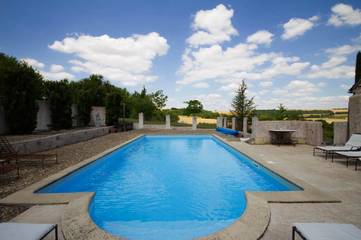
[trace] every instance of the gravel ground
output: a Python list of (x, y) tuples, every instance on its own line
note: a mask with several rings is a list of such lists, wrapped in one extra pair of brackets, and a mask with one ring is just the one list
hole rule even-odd
[[(26, 187), (48, 176), (56, 173), (68, 167), (93, 156), (143, 133), (150, 134), (184, 134), (189, 133), (196, 134), (215, 133), (211, 130), (203, 130), (193, 131), (186, 129), (179, 129), (175, 130), (136, 130), (127, 132), (110, 134), (100, 137), (70, 145), (65, 146), (45, 152), (43, 153), (57, 153), (59, 163), (55, 164), (50, 161), (43, 170), (40, 165), (22, 165), (20, 169), (20, 178), (16, 179), (16, 170), (5, 175), (0, 177), (0, 198), (3, 198), (8, 195)], [(0, 206), (0, 222), (7, 221), (29, 208), (29, 206)]]

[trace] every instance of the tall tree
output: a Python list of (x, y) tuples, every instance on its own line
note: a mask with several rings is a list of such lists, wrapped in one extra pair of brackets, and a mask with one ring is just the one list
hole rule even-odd
[(203, 109), (203, 107), (202, 103), (198, 100), (190, 100), (184, 103), (188, 104), (187, 105), (187, 108), (186, 106), (184, 113), (185, 111), (185, 115), (189, 115), (194, 114), (201, 113)]
[(254, 97), (248, 98), (246, 94), (247, 86), (244, 80), (242, 80), (242, 82), (239, 87), (236, 91), (236, 94), (232, 102), (232, 107), (233, 109), (231, 111), (237, 118), (241, 120), (241, 122), (244, 117), (252, 117), (255, 113), (255, 106), (253, 99), (254, 101)]
[(357, 54), (356, 60), (355, 75), (355, 83), (358, 83), (356, 82), (361, 81), (361, 53), (360, 50)]
[(277, 120), (285, 120), (283, 119), (287, 118), (287, 110), (285, 106), (281, 103), (280, 104), (278, 107), (277, 114)]
[(168, 98), (165, 94), (164, 96), (163, 90), (160, 90), (156, 91), (157, 92), (151, 94), (151, 97), (153, 102), (157, 108), (159, 110), (160, 110), (166, 106), (166, 102)]
[(19, 62), (16, 58), (0, 53), (0, 95), (1, 103), (4, 109), (6, 122), (11, 133), (21, 134), (24, 133), (30, 133), (35, 129), (38, 107), (36, 100), (40, 99), (42, 86), (42, 76), (30, 66), (26, 63), (21, 61)]

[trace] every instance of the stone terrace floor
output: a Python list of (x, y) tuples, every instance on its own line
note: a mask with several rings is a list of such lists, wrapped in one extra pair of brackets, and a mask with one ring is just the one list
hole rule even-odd
[[(231, 145), (262, 163), (273, 164), (275, 168), (279, 169), (302, 180), (315, 187), (326, 192), (342, 201), (341, 203), (269, 203), (271, 210), (271, 220), (268, 228), (262, 239), (272, 239), (276, 240), (291, 239), (291, 224), (295, 222), (328, 222), (351, 223), (361, 228), (361, 166), (359, 171), (354, 171), (353, 164), (347, 169), (342, 159), (333, 163), (321, 157), (312, 157), (312, 146), (302, 145), (292, 146), (250, 145), (243, 143), (231, 141)], [(50, 151), (58, 153), (60, 163), (56, 165), (51, 164), (43, 170), (38, 166), (28, 166), (23, 169), (20, 180), (0, 181), (0, 199), (10, 194), (76, 163), (95, 155), (134, 137), (140, 133), (161, 134), (167, 133), (182, 134), (190, 133), (190, 130), (138, 130), (130, 132), (111, 134), (84, 142), (66, 146)], [(47, 206), (19, 207), (10, 207), (0, 206), (0, 221), (6, 221), (18, 215), (11, 221), (44, 223), (48, 222), (59, 222), (64, 205), (51, 205)], [(191, 132), (196, 134), (215, 133), (213, 131), (200, 130)]]

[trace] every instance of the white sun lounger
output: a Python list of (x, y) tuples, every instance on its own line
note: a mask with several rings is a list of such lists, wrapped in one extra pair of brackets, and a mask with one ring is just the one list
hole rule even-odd
[(319, 150), (325, 153), (325, 158), (327, 159), (329, 154), (331, 154), (332, 158), (332, 162), (333, 160), (333, 154), (337, 151), (355, 151), (361, 148), (361, 134), (352, 134), (348, 141), (346, 142), (344, 146), (316, 146), (313, 150), (313, 155), (315, 155), (316, 150)]
[(48, 234), (54, 230), (55, 232), (55, 239), (58, 240), (58, 233), (57, 224), (44, 224), (22, 223), (16, 223), (9, 222), (5, 223), (0, 223), (0, 239), (3, 240), (40, 240), (45, 238)]
[(342, 156), (346, 158), (346, 166), (348, 167), (349, 163), (348, 165), (349, 160), (355, 160), (355, 170), (357, 170), (357, 164), (359, 160), (360, 162), (361, 156), (361, 151), (351, 151), (347, 152), (337, 151), (339, 152), (334, 152), (337, 154)]
[(361, 240), (361, 230), (355, 226), (351, 224), (326, 223), (294, 223), (292, 229), (292, 239), (295, 240), (295, 233), (297, 233), (302, 239), (307, 240)]

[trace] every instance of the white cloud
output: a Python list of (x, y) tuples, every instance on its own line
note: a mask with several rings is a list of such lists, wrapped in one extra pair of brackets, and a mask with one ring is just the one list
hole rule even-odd
[(45, 64), (36, 60), (37, 59), (29, 58), (24, 58), (20, 59), (20, 60), (25, 62), (31, 66), (38, 69), (44, 68)]
[(208, 94), (203, 94), (196, 97), (193, 99), (197, 99), (200, 100), (204, 107), (204, 108), (209, 110), (228, 111), (230, 108), (230, 102), (229, 102), (221, 95), (217, 93), (210, 93)]
[(273, 83), (270, 81), (262, 81), (261, 83), (260, 81), (260, 86), (263, 88), (267, 88), (273, 86)]
[(337, 47), (333, 48), (329, 48), (325, 50), (326, 53), (332, 56), (346, 56), (352, 54), (356, 54), (361, 48), (361, 44), (356, 44), (354, 45), (344, 45)]
[(169, 48), (166, 39), (155, 32), (144, 35), (135, 35), (125, 38), (113, 38), (107, 35), (96, 36), (86, 35), (67, 37), (60, 41), (56, 41), (48, 47), (54, 50), (75, 56), (77, 58), (70, 61), (72, 65), (71, 70), (75, 72), (83, 72), (91, 74), (100, 74), (116, 85), (123, 85), (132, 86), (154, 81), (157, 77), (151, 74), (150, 71), (154, 60), (157, 56), (161, 56), (166, 54)]
[(317, 22), (319, 18), (318, 16), (314, 16), (312, 17), (307, 19), (299, 18), (292, 18), (287, 22), (283, 25), (284, 31), (285, 32), (281, 35), (282, 39), (286, 40), (298, 37), (302, 35), (307, 31), (312, 29), (315, 25), (315, 22)]
[(52, 64), (50, 68), (50, 71), (53, 72), (60, 72), (64, 71), (64, 67), (61, 65), (56, 64)]
[(209, 88), (209, 84), (205, 82), (198, 82), (200, 83), (196, 83), (192, 85), (194, 88), (201, 88), (199, 89)]
[(274, 35), (270, 32), (265, 30), (261, 30), (247, 37), (247, 41), (248, 43), (261, 44), (270, 45), (273, 39), (272, 38)]
[(233, 35), (237, 35), (238, 34), (237, 30), (233, 26), (231, 20), (233, 16), (233, 9), (229, 9), (222, 4), (210, 10), (201, 10), (196, 13), (192, 27), (196, 32), (191, 36), (187, 39), (187, 43), (193, 46), (205, 45), (221, 43), (225, 41), (229, 41)]
[(351, 86), (350, 86), (346, 84), (341, 84), (340, 87), (344, 90), (349, 90)]
[(337, 26), (349, 25), (353, 26), (361, 24), (361, 10), (355, 8), (355, 10), (352, 6), (345, 4), (341, 3), (333, 6), (331, 10), (332, 14), (328, 21), (329, 26), (330, 25)]

